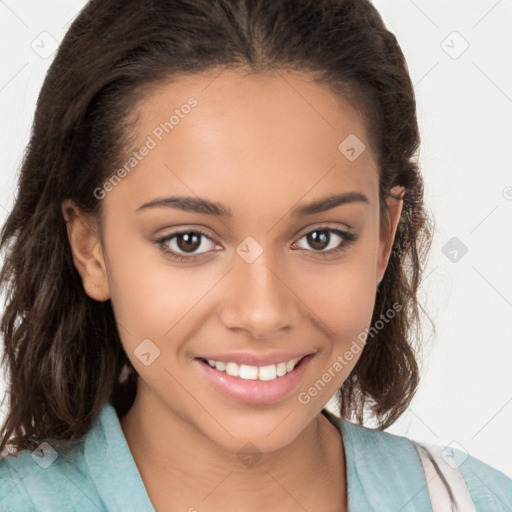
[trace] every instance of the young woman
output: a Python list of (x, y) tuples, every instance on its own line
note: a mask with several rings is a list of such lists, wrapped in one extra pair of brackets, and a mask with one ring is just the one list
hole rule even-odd
[[(17, 199), (2, 232), (1, 246), (6, 252), (1, 280), (7, 299), (2, 325), (9, 408), (1, 434), (0, 511), (110, 510), (159, 511), (372, 511), (509, 510), (512, 505), (512, 481), (504, 474), (461, 451), (421, 446), (408, 439), (382, 432), (405, 411), (419, 383), (413, 332), (419, 319), (416, 295), (432, 232), (423, 202), (423, 181), (414, 157), (419, 143), (413, 88), (401, 49), (370, 2), (363, 0), (104, 0), (87, 4), (69, 29), (49, 70), (38, 101), (31, 139), (23, 162)], [(339, 418), (324, 407), (337, 392), (341, 414)], [(369, 416), (377, 420), (378, 430), (362, 426)]]

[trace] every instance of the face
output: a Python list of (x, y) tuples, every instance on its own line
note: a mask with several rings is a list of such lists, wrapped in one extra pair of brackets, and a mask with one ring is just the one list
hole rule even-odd
[[(370, 326), (377, 285), (384, 273), (392, 241), (380, 229), (378, 171), (362, 119), (349, 105), (305, 74), (282, 72), (265, 76), (248, 76), (231, 70), (186, 77), (155, 89), (139, 107), (134, 160), (95, 193), (102, 198), (101, 229), (91, 235), (87, 244), (71, 244), (86, 292), (97, 300), (111, 300), (125, 352), (139, 374), (138, 399), (145, 412), (157, 421), (179, 420), (222, 447), (235, 450), (249, 440), (263, 452), (282, 448), (298, 436), (346, 379), (360, 357), (364, 330)], [(392, 218), (388, 235), (394, 236), (402, 202), (389, 203)], [(325, 198), (337, 196), (330, 204)]]

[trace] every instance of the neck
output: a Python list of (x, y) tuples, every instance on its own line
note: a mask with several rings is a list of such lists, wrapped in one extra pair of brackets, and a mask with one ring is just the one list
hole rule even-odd
[(326, 512), (347, 510), (347, 499), (344, 450), (340, 431), (322, 414), (318, 414), (294, 440), (279, 450), (242, 457), (238, 454), (224, 449), (201, 432), (185, 419), (172, 413), (168, 408), (159, 408), (149, 400), (141, 400), (138, 392), (133, 406), (120, 421), (122, 429), (151, 501), (157, 510), (175, 510), (203, 510), (228, 512), (243, 509), (248, 512), (254, 512), (268, 509), (280, 502), (280, 511), (304, 509)]

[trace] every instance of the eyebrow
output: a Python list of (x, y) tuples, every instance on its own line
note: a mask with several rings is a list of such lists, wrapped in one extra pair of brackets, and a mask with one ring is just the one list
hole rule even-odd
[[(188, 211), (220, 217), (233, 217), (232, 211), (227, 207), (217, 202), (213, 202), (203, 198), (178, 196), (173, 196), (165, 198), (152, 200), (140, 206), (137, 211), (143, 210), (156, 207), (168, 207), (184, 211)], [(289, 214), (293, 217), (301, 217), (318, 213), (330, 210), (338, 206), (351, 203), (364, 203), (369, 204), (369, 200), (364, 194), (357, 192), (347, 192), (342, 194), (330, 195), (299, 206), (293, 209)]]

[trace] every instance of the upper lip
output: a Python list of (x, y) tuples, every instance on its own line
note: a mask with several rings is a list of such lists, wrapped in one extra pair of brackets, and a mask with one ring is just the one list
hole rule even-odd
[(259, 367), (286, 362), (297, 359), (301, 359), (306, 356), (312, 354), (312, 352), (278, 352), (262, 354), (243, 352), (236, 352), (238, 353), (222, 354), (212, 354), (200, 356), (201, 359), (213, 360), (227, 363), (228, 362), (234, 362), (240, 365), (257, 366)]

